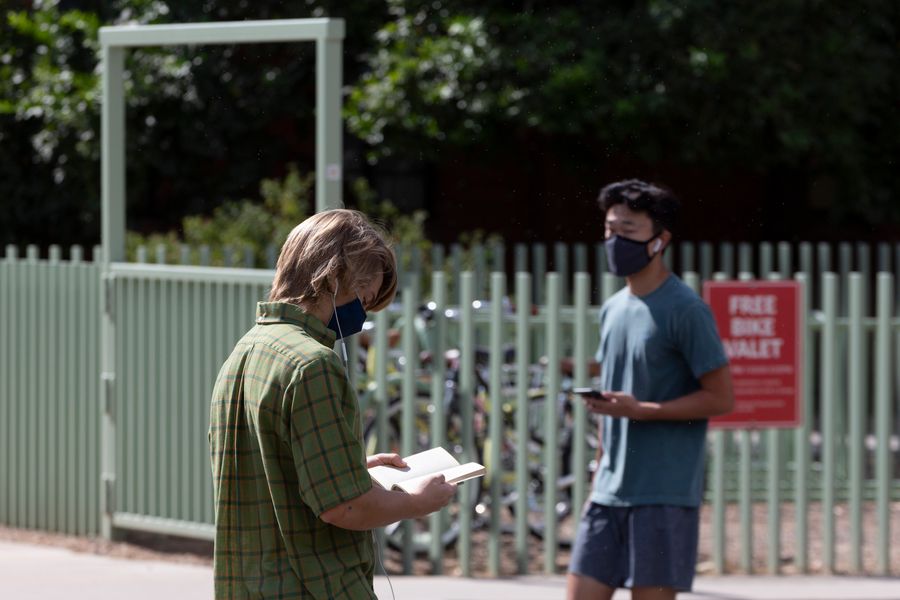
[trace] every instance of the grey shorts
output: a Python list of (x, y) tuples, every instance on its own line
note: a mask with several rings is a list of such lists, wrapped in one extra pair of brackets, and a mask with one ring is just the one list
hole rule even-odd
[(672, 588), (678, 591), (690, 591), (696, 566), (699, 520), (699, 509), (695, 507), (663, 506), (658, 505), (625, 507), (608, 506), (590, 503), (582, 515), (572, 553), (569, 572), (588, 576), (610, 587), (627, 588), (650, 586)]

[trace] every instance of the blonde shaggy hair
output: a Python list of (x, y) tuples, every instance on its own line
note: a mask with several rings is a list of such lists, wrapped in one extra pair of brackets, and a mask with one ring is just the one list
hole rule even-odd
[(369, 285), (379, 272), (383, 275), (383, 282), (375, 299), (365, 309), (371, 311), (378, 311), (388, 306), (395, 296), (397, 285), (397, 268), (395, 254), (384, 230), (371, 222), (359, 211), (344, 209), (334, 209), (317, 213), (296, 226), (288, 236), (280, 252), (269, 300), (304, 305), (314, 305), (325, 295), (333, 295), (336, 283), (341, 290), (359, 290)]

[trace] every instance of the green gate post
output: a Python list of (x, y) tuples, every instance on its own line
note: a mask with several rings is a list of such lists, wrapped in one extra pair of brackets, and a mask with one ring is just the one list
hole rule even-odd
[(115, 325), (111, 310), (112, 282), (109, 270), (110, 263), (125, 260), (125, 131), (123, 79), (124, 73), (124, 50), (104, 44), (102, 50), (102, 109), (101, 138), (102, 216), (101, 225), (103, 244), (102, 268), (100, 297), (105, 300), (101, 304), (101, 399), (101, 458), (100, 497), (101, 535), (106, 539), (113, 539), (113, 496), (116, 468), (115, 460), (116, 432), (112, 409), (115, 377)]
[(316, 212), (343, 207), (342, 196), (343, 171), (342, 162), (342, 96), (341, 92), (342, 80), (342, 49), (344, 34), (344, 24), (342, 20), (330, 20), (333, 24), (330, 28), (330, 34), (321, 35), (316, 38), (316, 190)]
[(288, 19), (281, 20), (135, 26), (100, 27), (102, 79), (101, 158), (101, 187), (102, 209), (101, 234), (103, 246), (100, 296), (102, 300), (100, 388), (99, 394), (102, 410), (100, 440), (101, 449), (100, 530), (105, 539), (113, 537), (115, 505), (113, 495), (116, 476), (116, 433), (114, 409), (116, 372), (115, 324), (112, 312), (111, 264), (125, 261), (125, 154), (124, 48), (166, 45), (251, 43), (299, 41), (315, 41), (317, 46), (317, 167), (316, 210), (341, 206), (342, 168), (341, 93), (344, 22), (339, 19)]

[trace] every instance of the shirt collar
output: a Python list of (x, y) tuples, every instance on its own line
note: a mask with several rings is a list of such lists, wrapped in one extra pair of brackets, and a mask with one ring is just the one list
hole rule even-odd
[(306, 312), (300, 306), (284, 302), (258, 302), (257, 307), (256, 324), (265, 325), (281, 323), (289, 323), (301, 327), (318, 342), (327, 347), (333, 347), (336, 341), (336, 333), (330, 329), (318, 318)]

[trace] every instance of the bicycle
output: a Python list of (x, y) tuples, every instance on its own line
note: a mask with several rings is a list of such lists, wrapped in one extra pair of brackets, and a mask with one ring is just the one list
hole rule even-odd
[[(466, 484), (464, 502), (455, 505), (441, 533), (441, 541), (446, 547), (454, 543), (459, 533), (459, 510), (473, 510), (473, 527), (486, 526), (491, 508), (487, 484), (492, 476), (502, 477), (500, 510), (507, 510), (514, 518), (518, 494), (515, 479), (515, 462), (519, 443), (515, 426), (515, 354), (512, 347), (505, 348), (503, 354), (503, 431), (500, 466), (489, 465), (491, 439), (487, 435), (490, 411), (490, 352), (479, 346), (475, 351), (475, 387), (472, 402), (474, 456), (467, 459), (486, 463), (489, 476)], [(459, 349), (450, 349), (442, 356), (446, 363), (442, 397), (436, 403), (431, 396), (431, 362), (436, 359), (430, 354), (428, 329), (433, 319), (434, 306), (420, 306), (413, 323), (423, 351), (415, 365), (417, 386), (413, 417), (415, 452), (432, 447), (431, 430), (432, 412), (439, 410), (446, 416), (446, 447), (459, 459), (463, 453), (462, 403), (459, 392), (460, 374)], [(544, 535), (544, 493), (546, 470), (544, 463), (545, 365), (530, 365), (529, 373), (527, 445), (528, 483), (527, 487), (528, 527), (531, 534), (540, 540)], [(573, 450), (574, 418), (569, 392), (571, 381), (564, 378), (556, 409), (560, 426), (559, 438), (562, 468), (556, 482), (558, 493), (556, 513), (558, 523), (565, 523), (574, 512), (571, 497), (575, 476), (570, 467)], [(399, 383), (411, 362), (402, 360), (402, 354), (393, 351), (389, 353), (388, 402), (384, 409), (387, 424), (386, 441), (379, 445), (375, 415), (371, 415), (364, 428), (367, 455), (379, 450), (400, 452), (400, 423), (402, 408)], [(423, 520), (415, 524), (412, 544), (416, 553), (427, 553), (431, 543), (431, 530)], [(397, 524), (387, 528), (389, 546), (399, 550), (405, 542)], [(558, 539), (560, 546), (571, 545), (571, 535), (561, 535)], [(450, 320), (459, 318), (459, 310), (448, 310), (446, 315)], [(596, 438), (589, 434), (588, 443), (596, 446)], [(405, 327), (400, 320), (394, 326)]]

